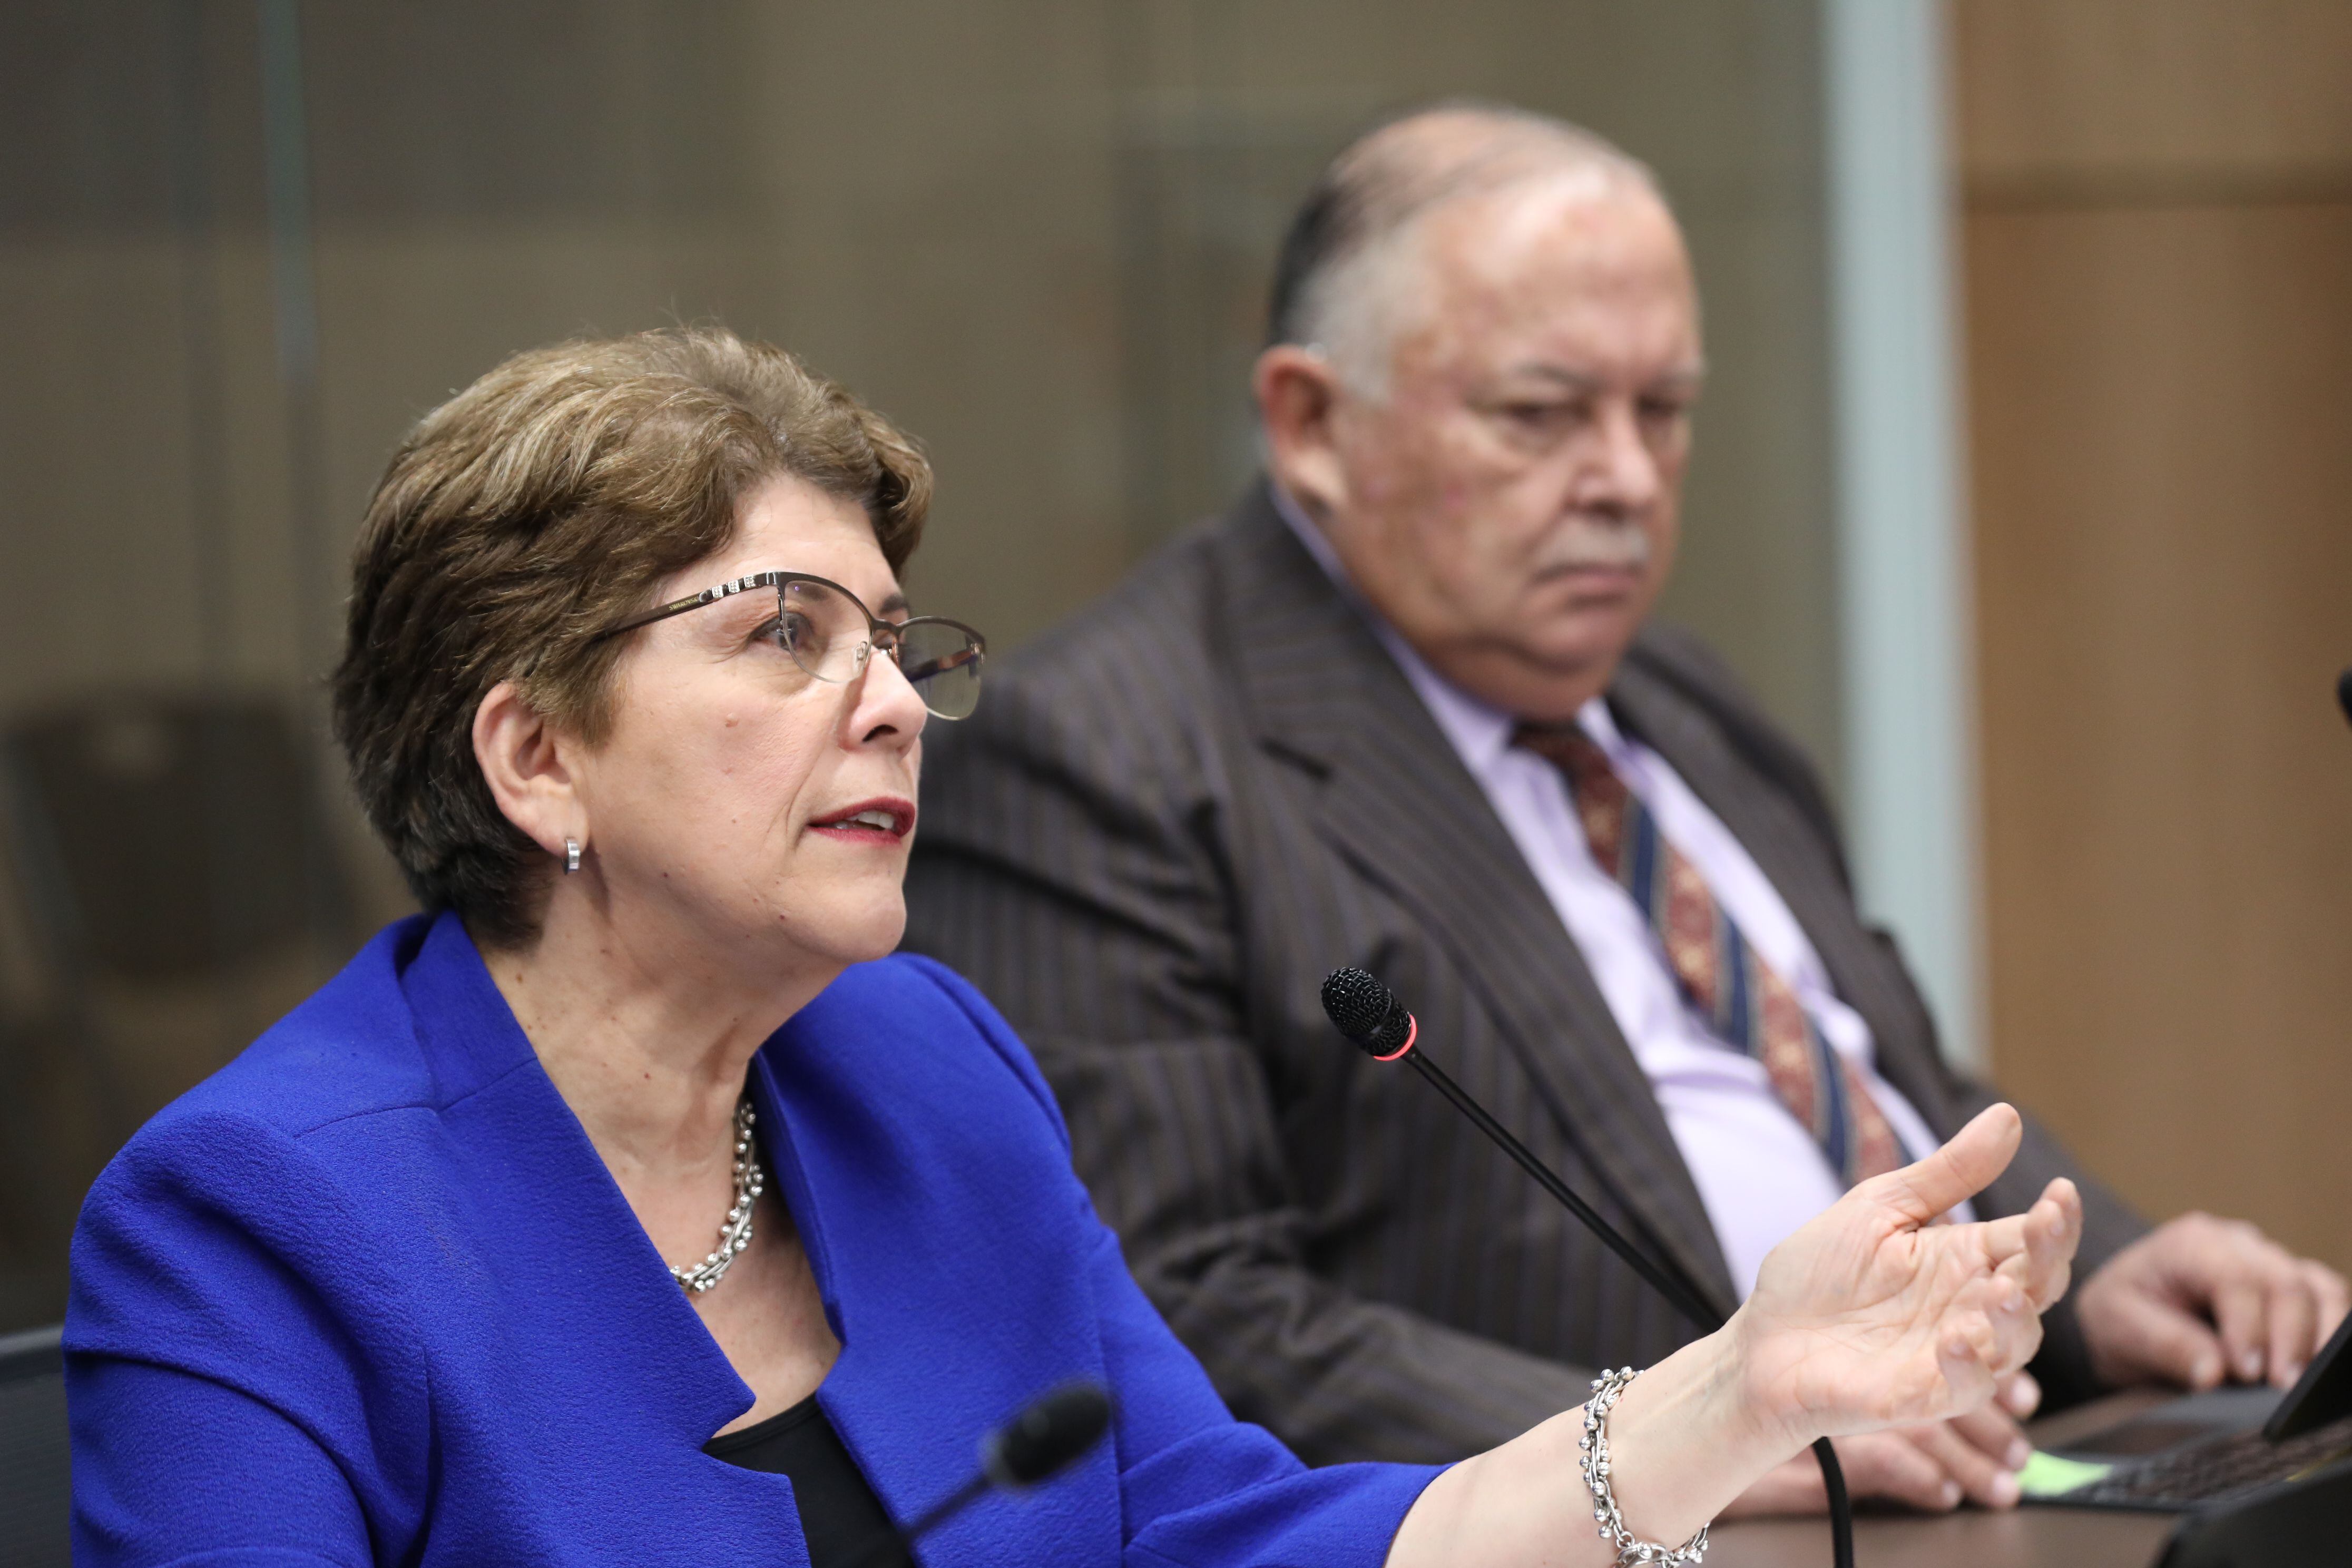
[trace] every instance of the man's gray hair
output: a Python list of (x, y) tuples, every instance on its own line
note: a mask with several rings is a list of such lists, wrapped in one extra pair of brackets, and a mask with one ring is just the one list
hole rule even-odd
[(1599, 135), (1559, 119), (1507, 104), (1451, 98), (1388, 116), (1351, 141), (1328, 164), (1295, 215), (1279, 255), (1269, 313), (1268, 344), (1315, 345), (1327, 354), (1349, 385), (1370, 395), (1381, 393), (1402, 311), (1393, 282), (1402, 238), (1416, 221), (1442, 205), (1538, 179), (1583, 174), (1664, 199), (1649, 168)]

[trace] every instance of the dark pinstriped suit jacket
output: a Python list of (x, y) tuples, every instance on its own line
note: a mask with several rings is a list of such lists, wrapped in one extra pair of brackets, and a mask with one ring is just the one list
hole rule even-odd
[[(1729, 1309), (1731, 1287), (1708, 1220), (1644, 1078), (1572, 942), (1488, 804), (1377, 637), (1288, 532), (1262, 490), (1149, 560), (1119, 590), (997, 672), (975, 717), (929, 732), (908, 942), (971, 975), (1020, 1029), (1066, 1108), (1077, 1163), (1144, 1287), (1243, 1417), (1268, 1425), (1310, 1460), (1459, 1458), (1582, 1401), (1591, 1365), (1652, 1363), (1693, 1331), (1412, 1074), (1372, 1064), (1332, 1032), (1317, 996), (1330, 968), (1358, 963), (1386, 979), (1417, 1013), (1433, 1056), (1612, 1220), (1674, 1255)], [(1942, 1067), (1929, 1016), (1890, 943), (1858, 921), (1830, 810), (1811, 770), (1695, 641), (1654, 627), (1634, 645), (1608, 696), (1621, 724), (1662, 753), (1741, 840), (1801, 922), (1841, 994), (1873, 1027), (1883, 1073), (1946, 1135), (1990, 1098)], [(2021, 1156), (1979, 1206), (2012, 1212), (2055, 1173), (2081, 1174), (2046, 1135), (2031, 1127)], [(2118, 1202), (2086, 1181), (2085, 1272), (2143, 1228)], [(2088, 1387), (2079, 1336), (2062, 1305), (2037, 1369), (2058, 1394)]]

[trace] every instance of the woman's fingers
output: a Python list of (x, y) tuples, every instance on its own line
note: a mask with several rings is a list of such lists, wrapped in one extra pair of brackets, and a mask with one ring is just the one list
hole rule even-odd
[(2042, 1196), (2027, 1214), (2024, 1233), (2029, 1275), (2028, 1289), (2037, 1310), (2045, 1311), (2063, 1295), (2071, 1276), (2071, 1263), (2082, 1234), (2082, 1214), (2080, 1195), (2071, 1180), (2060, 1178), (2052, 1181)]
[(2042, 1340), (2042, 1320), (2026, 1289), (2008, 1274), (1997, 1273), (1974, 1280), (1946, 1305), (1936, 1326), (1934, 1343), (1938, 1368), (1945, 1388), (1939, 1409), (1915, 1411), (1918, 1415), (1970, 1411), (1988, 1405), (2036, 1352)]
[(1876, 1195), (1911, 1224), (1924, 1226), (1981, 1190), (2005, 1169), (2021, 1140), (2021, 1120), (2012, 1107), (2000, 1102), (1980, 1112), (1939, 1149), (1909, 1166), (1874, 1180), (1884, 1184)]
[(1989, 1266), (1991, 1273), (2017, 1281), (2037, 1311), (2047, 1311), (2064, 1293), (2071, 1277), (2071, 1263), (2081, 1237), (2080, 1200), (2072, 1184), (2063, 1178), (2053, 1182), (2042, 1198), (2027, 1212), (1969, 1226), (1960, 1233), (1960, 1244), (1975, 1247), (1974, 1267)]
[(2026, 1288), (2007, 1278), (1995, 1279), (1989, 1317), (1996, 1347), (1996, 1358), (1992, 1363), (1994, 1372), (2002, 1379), (2032, 1359), (2042, 1340), (2041, 1315)]
[(1948, 1315), (1937, 1336), (1937, 1364), (1948, 1392), (1948, 1408), (1967, 1408), (1980, 1404), (1993, 1393), (2000, 1355), (1991, 1322), (1985, 1311), (1965, 1309)]

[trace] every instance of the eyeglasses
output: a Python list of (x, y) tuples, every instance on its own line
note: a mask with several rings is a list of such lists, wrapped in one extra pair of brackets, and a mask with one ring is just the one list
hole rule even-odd
[(985, 655), (985, 639), (974, 628), (939, 616), (919, 616), (896, 622), (877, 618), (851, 591), (824, 578), (781, 570), (754, 573), (662, 605), (595, 634), (591, 644), (715, 603), (762, 589), (773, 592), (777, 612), (772, 622), (761, 624), (755, 637), (776, 643), (807, 675), (830, 683), (845, 683), (860, 675), (876, 648), (889, 654), (930, 712), (948, 721), (966, 717), (976, 708)]

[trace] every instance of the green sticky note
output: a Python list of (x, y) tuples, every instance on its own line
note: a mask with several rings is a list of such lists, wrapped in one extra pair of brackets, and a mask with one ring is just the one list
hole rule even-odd
[(2113, 1465), (2071, 1459), (2036, 1449), (2017, 1475), (2021, 1494), (2028, 1498), (2050, 1499), (2059, 1497), (2106, 1476)]

